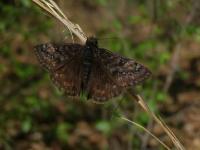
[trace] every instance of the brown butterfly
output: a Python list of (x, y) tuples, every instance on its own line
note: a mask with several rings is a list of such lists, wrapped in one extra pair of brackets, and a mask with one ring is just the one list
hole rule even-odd
[(47, 69), (54, 84), (61, 89), (65, 91), (67, 95), (72, 96), (79, 96), (84, 91), (87, 95), (87, 99), (92, 99), (99, 102), (103, 102), (119, 95), (128, 88), (134, 86), (139, 83), (143, 82), (146, 78), (150, 76), (151, 72), (145, 67), (141, 64), (133, 60), (119, 55), (111, 52), (105, 49), (98, 47), (97, 39), (93, 37), (87, 38), (87, 40), (85, 45), (76, 44), (72, 43), (66, 44), (53, 44), (49, 43), (36, 46), (35, 49), (36, 54), (42, 66)]

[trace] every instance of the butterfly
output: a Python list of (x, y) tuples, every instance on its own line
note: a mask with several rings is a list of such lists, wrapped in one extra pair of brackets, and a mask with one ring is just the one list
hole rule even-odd
[(121, 56), (106, 49), (98, 47), (98, 43), (97, 39), (93, 37), (89, 37), (86, 41), (85, 45), (77, 44), (73, 43), (63, 44), (59, 44), (49, 43), (37, 45), (35, 48), (35, 52), (38, 59), (41, 65), (50, 73), (50, 77), (53, 82), (58, 88), (63, 90), (67, 95), (72, 96), (79, 96), (83, 92), (87, 94), (87, 99), (91, 99), (98, 102), (104, 102), (114, 97), (121, 95), (125, 90), (138, 84), (142, 82), (151, 75), (150, 70), (143, 65), (131, 59)]

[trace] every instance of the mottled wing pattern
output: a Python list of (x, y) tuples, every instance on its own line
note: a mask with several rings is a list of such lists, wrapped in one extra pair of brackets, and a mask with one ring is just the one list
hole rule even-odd
[(53, 44), (47, 43), (49, 44), (44, 44), (36, 46), (36, 54), (42, 66), (48, 70), (50, 74), (50, 76), (54, 84), (60, 89), (61, 89), (71, 96), (75, 96), (80, 94), (80, 89), (81, 79), (82, 67), (81, 69), (82, 62), (81, 53), (83, 49), (83, 46), (78, 44), (65, 44), (61, 45)]
[(142, 82), (151, 75), (151, 73), (146, 67), (139, 63), (131, 59), (123, 57), (117, 54), (111, 52), (105, 49), (100, 48), (99, 53), (99, 58), (103, 66), (106, 68), (113, 78), (113, 79), (119, 86), (124, 87), (134, 86), (135, 85)]
[(105, 102), (105, 101), (110, 99), (111, 98), (119, 95), (122, 93), (122, 89), (115, 83), (106, 71), (107, 70), (104, 70), (102, 65), (98, 59), (95, 59), (93, 63), (93, 67), (92, 67), (90, 79), (89, 81), (87, 90), (88, 94), (88, 98), (90, 99), (90, 98), (96, 101), (97, 102)]
[(43, 44), (35, 46), (35, 52), (38, 59), (40, 63), (43, 67), (49, 71), (55, 70), (78, 55), (81, 51), (83, 47), (82, 45), (76, 44), (62, 44), (62, 45), (50, 43), (45, 43), (47, 44)]
[(67, 95), (72, 96), (76, 96), (80, 95), (81, 75), (82, 71), (81, 70), (81, 63), (76, 61), (76, 59), (72, 59), (71, 61), (67, 63), (62, 67), (53, 72), (50, 73), (50, 75), (51, 79), (56, 86), (61, 90), (65, 92)]

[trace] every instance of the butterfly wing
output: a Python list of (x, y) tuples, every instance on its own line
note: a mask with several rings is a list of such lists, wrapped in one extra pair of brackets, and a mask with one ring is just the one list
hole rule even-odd
[(42, 66), (46, 69), (47, 69), (50, 74), (51, 79), (56, 86), (60, 89), (64, 90), (68, 95), (73, 96), (79, 95), (80, 93), (81, 76), (82, 72), (81, 67), (82, 61), (82, 57), (81, 53), (82, 53), (83, 46), (78, 44), (67, 44), (63, 45), (51, 44), (41, 44), (43, 45), (36, 46), (36, 54)]
[(102, 65), (97, 58), (96, 58), (93, 63), (93, 67), (92, 65), (90, 80), (89, 79), (87, 90), (89, 100), (90, 98), (95, 101), (98, 102), (104, 102), (109, 99), (113, 97), (115, 97), (121, 94), (122, 92), (121, 87), (118, 86), (112, 79), (106, 71), (102, 66)]
[(151, 74), (149, 70), (141, 64), (130, 59), (111, 52), (105, 49), (100, 48), (96, 50), (94, 57), (93, 67), (92, 67), (90, 79), (88, 84), (88, 88), (87, 90), (89, 94), (89, 98), (91, 98), (99, 102), (103, 102), (111, 98), (115, 97), (119, 95), (128, 87), (133, 86), (145, 80)]
[(139, 63), (133, 60), (119, 55), (111, 52), (105, 49), (100, 48), (99, 51), (99, 56), (102, 64), (107, 70), (111, 75), (117, 84), (122, 87), (126, 87), (133, 86), (137, 84), (142, 82), (151, 75), (151, 73), (146, 67)]

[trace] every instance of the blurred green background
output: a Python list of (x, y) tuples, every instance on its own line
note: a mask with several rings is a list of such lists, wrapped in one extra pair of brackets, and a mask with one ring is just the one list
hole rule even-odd
[[(103, 105), (98, 105), (90, 101), (72, 100), (64, 95), (56, 89), (51, 82), (47, 73), (39, 65), (33, 51), (33, 47), (37, 44), (53, 41), (62, 42), (70, 42), (71, 38), (69, 32), (64, 28), (62, 24), (48, 15), (29, 0), (0, 0), (0, 58), (0, 150), (56, 150), (69, 149), (98, 150), (160, 150), (165, 149), (147, 134), (134, 126), (120, 119), (118, 115), (123, 115), (132, 120), (141, 124), (146, 127), (169, 145), (173, 146), (169, 139), (159, 126), (146, 115), (137, 103), (136, 103), (126, 94), (121, 97), (114, 100)], [(161, 115), (166, 122), (179, 138), (185, 147), (189, 150), (196, 150), (200, 149), (200, 47), (200, 1), (192, 0), (154, 0), (150, 1), (144, 0), (55, 0), (72, 22), (79, 24), (85, 33), (89, 36), (94, 35), (100, 39), (100, 46), (129, 57), (142, 63), (149, 67), (153, 74), (152, 78), (146, 81), (144, 84), (137, 87), (137, 92), (142, 95), (153, 111)]]

